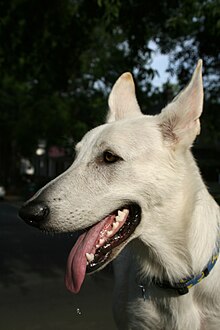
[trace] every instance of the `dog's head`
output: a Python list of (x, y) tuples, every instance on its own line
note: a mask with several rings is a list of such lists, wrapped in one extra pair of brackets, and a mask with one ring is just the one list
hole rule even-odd
[[(173, 196), (178, 193), (178, 187), (183, 177), (182, 165), (190, 147), (200, 130), (199, 118), (201, 114), (203, 101), (202, 74), (202, 64), (200, 60), (189, 84), (158, 116), (147, 116), (142, 114), (136, 99), (134, 83), (130, 73), (124, 73), (116, 82), (109, 97), (109, 113), (107, 119), (107, 123), (88, 132), (76, 146), (76, 159), (68, 170), (45, 186), (21, 208), (20, 215), (28, 224), (38, 227), (43, 230), (58, 232), (65, 232), (82, 231), (68, 259), (66, 282), (68, 287), (71, 291), (78, 292), (84, 279), (86, 272), (92, 272), (100, 269), (117, 256), (126, 244), (135, 238), (140, 238), (145, 244), (151, 244), (159, 223), (160, 216), (167, 201), (174, 200)], [(180, 205), (174, 205), (174, 209), (178, 209)]]

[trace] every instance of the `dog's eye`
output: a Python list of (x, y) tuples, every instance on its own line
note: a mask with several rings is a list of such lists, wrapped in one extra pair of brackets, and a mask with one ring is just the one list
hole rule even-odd
[(114, 163), (121, 159), (121, 158), (110, 151), (105, 151), (103, 154), (103, 159), (105, 163)]

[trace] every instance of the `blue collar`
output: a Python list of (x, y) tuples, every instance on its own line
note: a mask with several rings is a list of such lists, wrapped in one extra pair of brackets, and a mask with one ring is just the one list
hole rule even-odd
[[(152, 280), (152, 283), (159, 287), (159, 288), (176, 290), (179, 295), (183, 295), (188, 293), (190, 288), (199, 283), (206, 277), (207, 277), (213, 268), (216, 263), (217, 259), (218, 259), (220, 247), (218, 247), (215, 251), (208, 263), (201, 273), (185, 278), (171, 284), (169, 281), (161, 281), (155, 278), (155, 276)], [(142, 295), (143, 299), (146, 300), (146, 294), (145, 296), (146, 291), (145, 286), (144, 284), (139, 284), (140, 289), (141, 287)]]

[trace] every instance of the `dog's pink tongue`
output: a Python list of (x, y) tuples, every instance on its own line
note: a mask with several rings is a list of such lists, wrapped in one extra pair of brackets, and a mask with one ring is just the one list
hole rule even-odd
[(83, 233), (78, 239), (71, 251), (68, 258), (67, 262), (67, 266), (65, 280), (66, 285), (67, 289), (74, 293), (75, 293), (79, 292), (80, 288), (85, 277), (86, 267), (87, 262), (85, 254), (87, 251), (87, 247), (89, 240), (85, 239), (88, 234), (89, 233)]
[(68, 258), (67, 263), (67, 268), (66, 272), (65, 281), (67, 289), (74, 293), (78, 293), (84, 280), (86, 271), (87, 261), (86, 257), (86, 253), (90, 253), (95, 245), (96, 241), (99, 236), (101, 230), (105, 225), (111, 217), (107, 217), (89, 230), (89, 231), (82, 234), (78, 239), (71, 251)]

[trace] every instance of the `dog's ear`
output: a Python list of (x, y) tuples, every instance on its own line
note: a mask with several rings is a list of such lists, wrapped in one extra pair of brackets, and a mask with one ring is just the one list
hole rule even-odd
[(202, 112), (203, 104), (203, 93), (202, 70), (202, 60), (199, 60), (196, 68), (190, 82), (184, 90), (169, 104), (164, 108), (159, 116), (160, 125), (164, 139), (170, 144), (174, 146), (174, 147), (179, 145), (187, 148), (191, 146), (193, 142), (196, 137), (200, 132), (200, 123), (199, 118)]
[(140, 108), (137, 101), (135, 93), (135, 87), (133, 79), (131, 73), (128, 72), (121, 75), (114, 85), (110, 94), (108, 102), (109, 106), (109, 111), (107, 117), (107, 122), (111, 122), (113, 121), (136, 116), (141, 114)]

